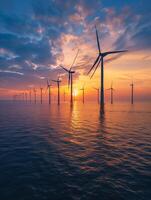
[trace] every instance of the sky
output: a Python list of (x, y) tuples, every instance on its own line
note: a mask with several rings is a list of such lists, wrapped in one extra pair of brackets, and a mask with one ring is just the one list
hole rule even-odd
[[(125, 49), (129, 52), (118, 55), (106, 56), (104, 65), (105, 81), (105, 89), (110, 88), (111, 81), (115, 90), (115, 98), (120, 101), (129, 99), (131, 90), (130, 85), (133, 79), (134, 85), (135, 99), (139, 101), (147, 101), (151, 100), (151, 11), (151, 1), (147, 0), (90, 0), (27, 0), (25, 1), (15, 0), (0, 1), (0, 99), (11, 99), (14, 94), (18, 94), (31, 89), (36, 88), (39, 93), (41, 87), (46, 88), (46, 80), (57, 79), (59, 75), (61, 81), (61, 94), (65, 91), (69, 95), (67, 76), (66, 72), (59, 67), (61, 65), (69, 69), (79, 48), (79, 53), (76, 61), (73, 67), (76, 73), (74, 75), (74, 90), (77, 95), (77, 99), (82, 97), (80, 89), (84, 84), (87, 99), (92, 99), (96, 98), (96, 92), (93, 87), (99, 87), (100, 83), (100, 67), (91, 80), (87, 73), (93, 64), (98, 54), (95, 31), (95, 24), (97, 27), (100, 40), (101, 50), (106, 51), (121, 50)], [(52, 82), (54, 97), (56, 94), (56, 85)], [(106, 99), (109, 99), (110, 94), (108, 90), (105, 90)]]

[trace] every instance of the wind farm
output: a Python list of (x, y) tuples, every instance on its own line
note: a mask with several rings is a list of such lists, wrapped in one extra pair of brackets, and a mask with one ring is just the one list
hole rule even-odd
[(104, 0), (98, 1), (82, 0), (78, 1), (54, 0), (22, 1), (16, 0), (10, 1), (0, 1), (0, 164), (0, 200), (113, 200), (149, 200), (151, 196), (150, 186), (151, 146), (151, 125), (150, 121), (151, 117), (151, 33), (150, 18), (151, 2), (146, 0), (119, 1)]

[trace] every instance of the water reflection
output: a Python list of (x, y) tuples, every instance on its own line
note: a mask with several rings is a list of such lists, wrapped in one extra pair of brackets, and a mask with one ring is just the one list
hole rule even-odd
[[(56, 104), (49, 105), (43, 104), (44, 105), (11, 104), (1, 105), (0, 124), (1, 131), (0, 138), (1, 147), (0, 151), (0, 172), (7, 172), (1, 174), (0, 182), (1, 186), (0, 191), (2, 199), (11, 199), (13, 193), (16, 200), (20, 192), (19, 185), (22, 188), (27, 188), (26, 191), (22, 190), (22, 196), (28, 197), (25, 199), (48, 199), (53, 196), (53, 199), (81, 199), (99, 199), (100, 195), (104, 199), (144, 199), (142, 198), (135, 198), (138, 192), (142, 196), (149, 194), (149, 186), (150, 163), (149, 159), (150, 153), (151, 127), (150, 123), (151, 113), (151, 107), (146, 105), (134, 105), (120, 104), (112, 106), (106, 104), (104, 114), (100, 113), (99, 105), (91, 103), (89, 104), (84, 104), (76, 102), (71, 109), (70, 104), (61, 104), (59, 108)], [(7, 188), (7, 197), (4, 193), (5, 188)]]

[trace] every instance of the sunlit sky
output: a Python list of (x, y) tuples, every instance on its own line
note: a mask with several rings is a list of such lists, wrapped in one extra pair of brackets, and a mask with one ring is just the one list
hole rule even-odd
[[(40, 87), (46, 88), (46, 79), (57, 79), (59, 74), (62, 80), (61, 85), (61, 94), (66, 90), (68, 96), (67, 75), (59, 66), (60, 65), (70, 68), (77, 51), (79, 48), (79, 54), (73, 68), (76, 72), (74, 75), (74, 88), (77, 98), (81, 96), (80, 88), (84, 86), (87, 99), (92, 99), (96, 97), (96, 92), (92, 87), (99, 87), (100, 81), (100, 67), (92, 79), (87, 76), (87, 73), (97, 56), (98, 52), (95, 33), (95, 25), (97, 25), (100, 41), (102, 51), (120, 50), (127, 49), (127, 53), (116, 55), (106, 57), (104, 66), (105, 72), (105, 89), (109, 88), (112, 82), (115, 89), (115, 95), (118, 100), (129, 99), (130, 91), (130, 85), (133, 79), (135, 90), (135, 99), (140, 100), (151, 100), (151, 5), (151, 1), (147, 0), (72, 0), (28, 0), (24, 1), (18, 0), (6, 0), (0, 2), (0, 99), (11, 99), (12, 95), (27, 91), (31, 88), (36, 88), (40, 93)], [(53, 84), (53, 93), (56, 94), (56, 85)], [(109, 92), (105, 90), (106, 98), (109, 99)]]

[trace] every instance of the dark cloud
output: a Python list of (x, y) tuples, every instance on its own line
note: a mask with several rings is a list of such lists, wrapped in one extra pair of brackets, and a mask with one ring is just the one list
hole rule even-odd
[(130, 50), (138, 50), (151, 49), (151, 25), (150, 21), (151, 15), (150, 9), (151, 11), (151, 3), (150, 3), (146, 0), (144, 1), (140, 1), (139, 3), (135, 1), (133, 2), (131, 7), (129, 7), (129, 13), (127, 17), (123, 22), (125, 29), (125, 30), (120, 36), (115, 43), (115, 47), (118, 49), (122, 48), (124, 47), (129, 49)]

